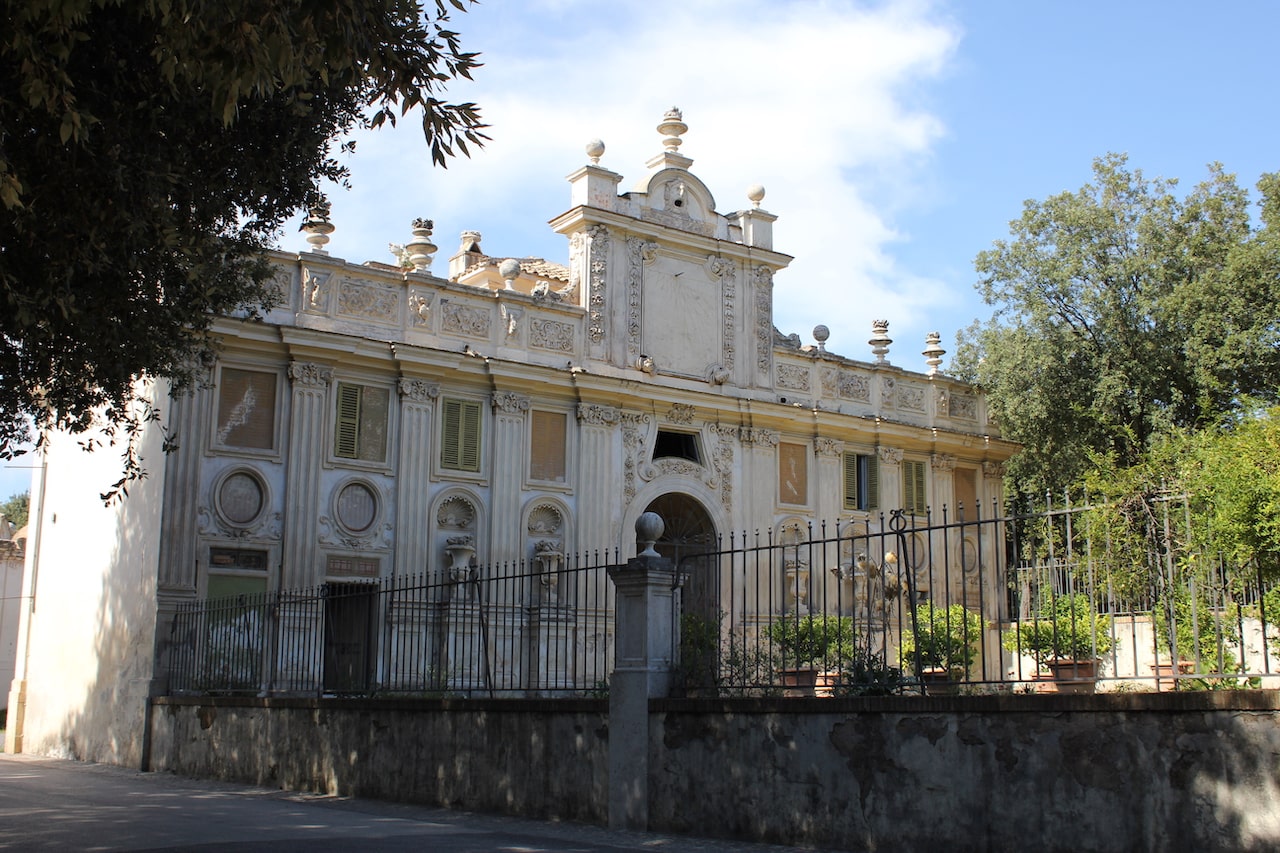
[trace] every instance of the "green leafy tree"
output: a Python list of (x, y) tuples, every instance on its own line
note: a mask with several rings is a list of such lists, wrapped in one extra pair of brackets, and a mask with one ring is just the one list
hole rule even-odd
[(24, 492), (11, 496), (0, 504), (0, 513), (12, 524), (16, 530), (26, 525), (29, 514), (29, 492)]
[(0, 457), (20, 452), (32, 426), (81, 432), (98, 423), (127, 430), (148, 416), (133, 405), (136, 377), (167, 376), (181, 387), (211, 350), (207, 330), (214, 315), (241, 310), (253, 315), (273, 302), (270, 269), (262, 254), (294, 211), (322, 206), (321, 182), (346, 180), (333, 146), (355, 127), (380, 125), (417, 108), (436, 164), (485, 140), (476, 106), (440, 100), (443, 86), (479, 65), (449, 28), (446, 1), (390, 0), (319, 4), (294, 0), (196, 2), (188, 0), (0, 0), (0, 293)]
[(1094, 162), (1093, 181), (1077, 191), (1026, 203), (1021, 218), (1011, 223), (1011, 236), (978, 255), (976, 262), (983, 299), (996, 308), (993, 318), (963, 332), (953, 370), (985, 388), (1005, 436), (1026, 446), (1009, 467), (1012, 490), (1038, 492), (1077, 484), (1096, 456), (1107, 455), (1122, 469), (1140, 460), (1155, 438), (1177, 427), (1203, 428), (1238, 409), (1249, 395), (1273, 403), (1280, 394), (1280, 175), (1265, 175), (1259, 183), (1261, 227), (1251, 225), (1249, 196), (1219, 165), (1211, 166), (1208, 178), (1182, 197), (1175, 194), (1176, 181), (1146, 179), (1118, 154)]

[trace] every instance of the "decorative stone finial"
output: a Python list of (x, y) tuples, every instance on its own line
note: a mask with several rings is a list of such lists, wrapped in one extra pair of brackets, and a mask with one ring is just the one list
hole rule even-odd
[(759, 208), (761, 202), (765, 196), (766, 191), (764, 186), (760, 184), (752, 184), (747, 189), (746, 194), (748, 198), (752, 203), (754, 208)]
[(826, 325), (820, 324), (815, 326), (812, 333), (817, 345), (819, 351), (825, 352), (825, 342), (829, 339), (830, 331)]
[(480, 252), (480, 244), (482, 237), (481, 232), (472, 230), (466, 230), (461, 233), (459, 253)]
[(635, 525), (638, 545), (644, 546), (637, 556), (644, 557), (660, 557), (653, 546), (662, 535), (665, 529), (665, 525), (661, 516), (653, 512), (645, 512), (639, 516)]
[(307, 234), (306, 241), (311, 247), (310, 251), (320, 254), (328, 254), (324, 247), (330, 240), (329, 236), (336, 228), (330, 220), (330, 204), (326, 201), (317, 205), (309, 210), (307, 219), (303, 221), (299, 230)]
[(683, 143), (679, 136), (688, 131), (688, 125), (682, 121), (682, 111), (674, 106), (664, 114), (663, 120), (657, 127), (658, 132), (664, 135), (663, 144), (666, 151), (673, 152), (678, 152), (679, 146)]
[(419, 218), (412, 221), (412, 229), (413, 239), (405, 245), (405, 251), (416, 272), (429, 272), (432, 258), (438, 247), (430, 241), (434, 222), (423, 218)]
[(947, 352), (940, 346), (941, 336), (938, 331), (930, 331), (926, 337), (926, 346), (922, 353), (929, 368), (928, 375), (932, 376), (938, 374), (940, 365), (942, 361), (942, 357)]
[(519, 275), (521, 271), (521, 266), (519, 261), (515, 259), (509, 258), (500, 262), (497, 269), (505, 284), (504, 290), (514, 290), (513, 282)]
[(605, 152), (605, 144), (602, 140), (595, 138), (588, 142), (585, 147), (585, 151), (593, 165), (598, 165), (601, 158)]
[(889, 325), (888, 320), (873, 320), (873, 335), (868, 341), (872, 348), (872, 353), (876, 356), (877, 364), (888, 364), (886, 356), (893, 341), (887, 334)]

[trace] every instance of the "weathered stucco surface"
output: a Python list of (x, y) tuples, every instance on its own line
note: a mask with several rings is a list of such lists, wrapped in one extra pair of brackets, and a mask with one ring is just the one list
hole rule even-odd
[(153, 710), (151, 764), (154, 770), (297, 790), (432, 804), (509, 814), (602, 823), (607, 819), (607, 703), (602, 701), (368, 700), (244, 699), (168, 700)]
[[(655, 700), (650, 707), (649, 829), (874, 851), (1043, 849), (1048, 850), (1272, 850), (1280, 845), (1280, 700), (1269, 691), (1207, 694), (778, 700)], [(605, 702), (441, 700), (366, 702), (337, 700), (161, 699), (153, 715), (152, 767), (183, 774), (306, 790), (430, 803), (483, 811), (604, 823), (607, 819), (608, 716)]]

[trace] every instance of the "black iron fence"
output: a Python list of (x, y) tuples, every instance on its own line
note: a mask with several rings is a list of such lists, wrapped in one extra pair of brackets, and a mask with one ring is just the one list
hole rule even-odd
[[(900, 512), (831, 525), (789, 525), (775, 531), (723, 538), (719, 550), (679, 558), (672, 628), (678, 642), (673, 690), (684, 695), (855, 694), (935, 692), (1146, 690), (1280, 687), (1280, 592), (1254, 561), (1233, 562), (1198, 535), (1182, 495), (1149, 500), (1140, 529), (1118, 525), (1106, 506), (1066, 505), (984, 518), (980, 509), (910, 517)], [(614, 555), (490, 567), (459, 566), (418, 575), (192, 603), (179, 611), (173, 624), (169, 671), (172, 692), (267, 694), (475, 696), (602, 695), (613, 665), (614, 604), (605, 566), (620, 560)]]
[(1250, 560), (1235, 565), (1196, 535), (1182, 495), (1151, 500), (1144, 533), (1122, 540), (1105, 508), (1088, 505), (1053, 507), (983, 519), (980, 510), (913, 517), (899, 513), (840, 524), (797, 527), (730, 538), (722, 550), (681, 559), (674, 627), (680, 638), (675, 690), (689, 694), (868, 694), (902, 692), (948, 692), (1212, 689), (1280, 686), (1280, 590), (1269, 587), (1258, 565)]
[(308, 589), (198, 601), (180, 607), (173, 622), (169, 659), (171, 693), (368, 696), (484, 696), (591, 695), (605, 689), (613, 658), (614, 596), (605, 571), (608, 555), (551, 562), (446, 569), (410, 576), (393, 576), (367, 582), (331, 583)]

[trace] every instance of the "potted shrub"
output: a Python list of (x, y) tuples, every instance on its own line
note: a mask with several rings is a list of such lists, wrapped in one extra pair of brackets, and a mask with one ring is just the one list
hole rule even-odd
[(811, 694), (821, 673), (840, 672), (844, 662), (854, 656), (854, 630), (852, 618), (814, 614), (807, 615), (789, 614), (770, 624), (766, 633), (776, 646), (784, 686), (798, 689)]
[(899, 651), (900, 662), (904, 670), (915, 673), (918, 654), (920, 678), (928, 685), (932, 682), (934, 690), (965, 680), (971, 675), (981, 644), (982, 635), (988, 626), (979, 613), (973, 611), (958, 603), (943, 607), (928, 600), (917, 607), (914, 631), (908, 617)]
[(1059, 596), (1045, 611), (1031, 620), (1023, 621), (1005, 633), (1002, 643), (1007, 650), (1032, 657), (1040, 668), (1048, 671), (1062, 692), (1092, 692), (1096, 678), (1098, 659), (1110, 651), (1112, 644), (1109, 617), (1098, 614), (1089, 598), (1082, 594)]

